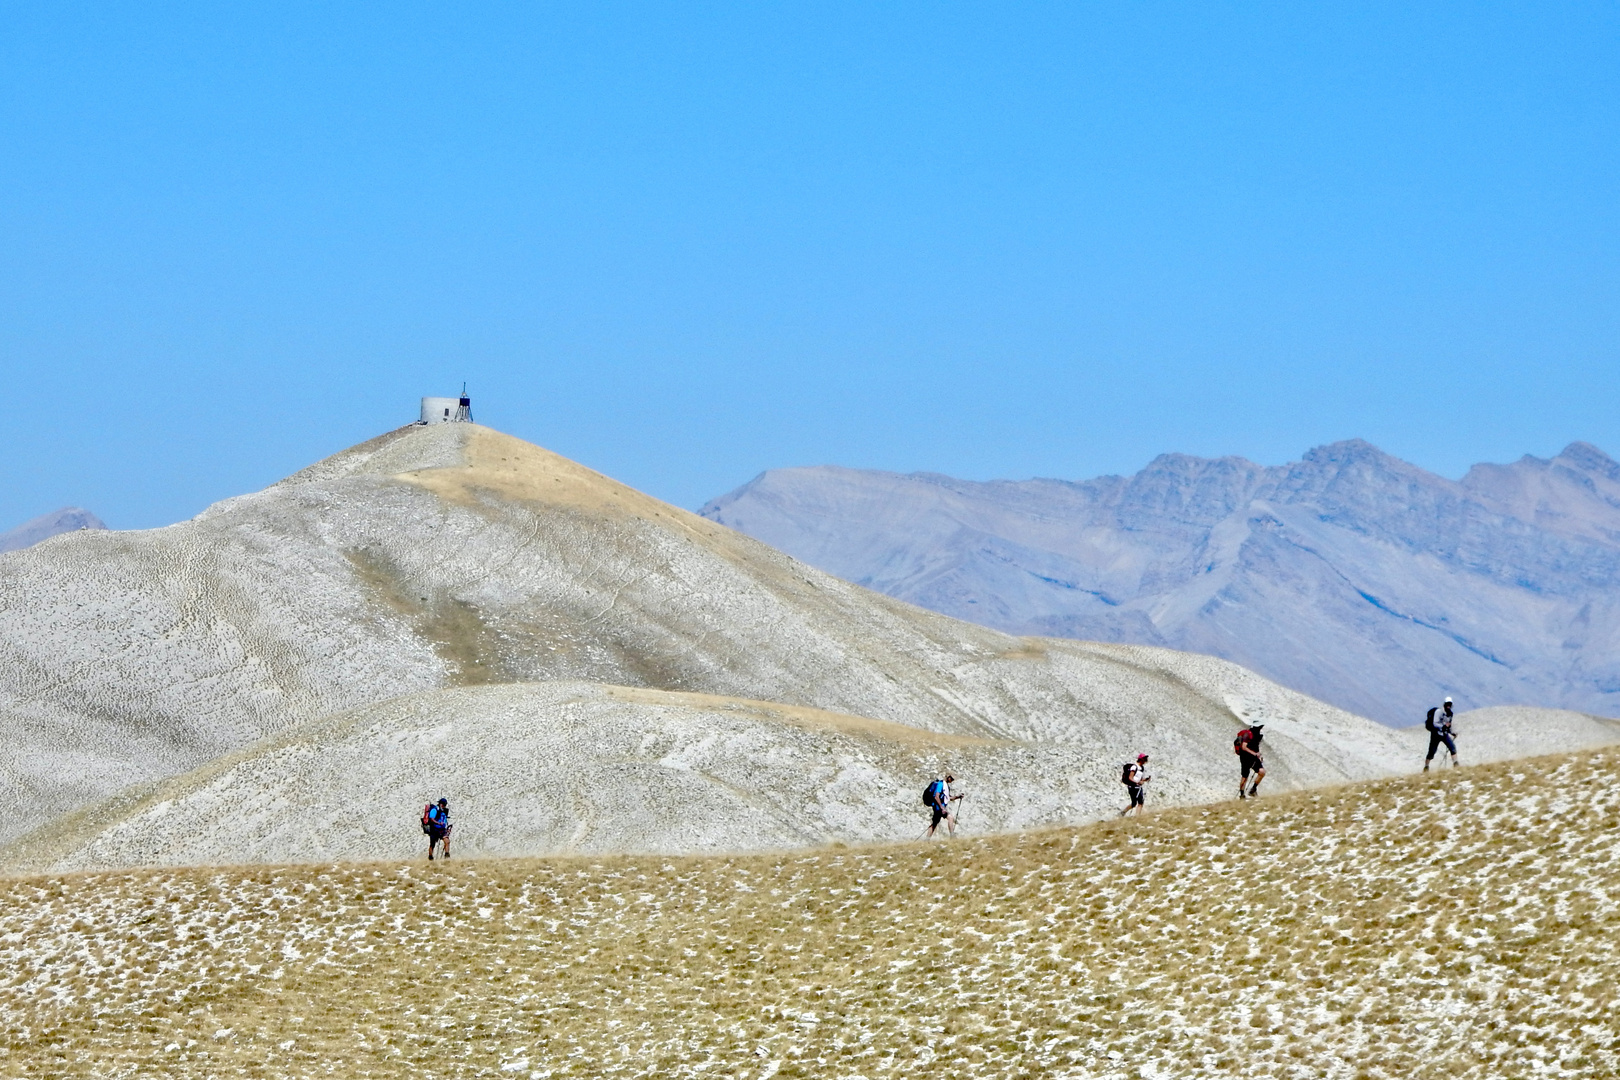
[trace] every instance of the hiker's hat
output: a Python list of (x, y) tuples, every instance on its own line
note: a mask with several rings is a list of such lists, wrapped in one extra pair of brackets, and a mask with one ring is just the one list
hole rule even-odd
[(447, 806), (447, 799), (442, 797), (437, 801), (437, 805), (443, 806)]
[(1138, 755), (1136, 760), (1140, 763), (1149, 760), (1149, 755), (1145, 753), (1142, 753)]
[(1451, 697), (1447, 696), (1444, 700), (1443, 704), (1452, 704), (1453, 702)]

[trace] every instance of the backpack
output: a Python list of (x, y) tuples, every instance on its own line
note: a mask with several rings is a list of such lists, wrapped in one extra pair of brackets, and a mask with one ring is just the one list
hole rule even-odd
[(424, 807), (421, 820), (421, 826), (423, 833), (430, 833), (431, 829), (430, 815), (434, 808), (434, 804), (431, 802)]
[(1253, 742), (1253, 732), (1247, 728), (1240, 731), (1237, 735), (1234, 741), (1234, 753), (1241, 755), (1241, 749), (1244, 744)]
[(1431, 707), (1427, 713), (1425, 723), (1425, 729), (1430, 732), (1434, 732), (1437, 730), (1435, 724), (1435, 717), (1438, 707)]
[(1121, 783), (1129, 785), (1133, 782), (1133, 770), (1136, 764), (1132, 762), (1125, 762), (1122, 767)]
[(925, 789), (923, 796), (923, 804), (928, 807), (933, 808), (936, 804), (937, 797), (942, 787), (942, 782), (936, 779), (930, 782)]

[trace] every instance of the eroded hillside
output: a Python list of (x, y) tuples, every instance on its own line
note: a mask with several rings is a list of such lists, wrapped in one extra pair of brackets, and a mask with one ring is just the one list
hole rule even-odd
[(771, 1076), (1380, 1077), (1614, 1076), (1620, 1069), (1615, 1017), (1620, 958), (1620, 751), (1608, 749), (1290, 795), (1272, 801), (1167, 811), (1143, 820), (961, 842), (739, 858), (632, 858), (162, 871), (25, 878), (0, 883), (5, 920), (2, 1070), (19, 1076)]
[[(0, 558), (0, 774), (15, 792), (14, 835), (133, 789), (214, 766), (225, 759), (407, 695), (444, 694), (438, 712), (450, 742), (499, 737), (486, 751), (544, 752), (559, 716), (530, 708), (520, 730), (481, 711), (458, 712), (457, 689), (576, 681), (781, 703), (954, 736), (1119, 752), (1137, 745), (1230, 757), (1230, 738), (1241, 721), (1269, 723), (1278, 773), (1314, 783), (1381, 775), (1403, 767), (1399, 743), (1378, 726), (1265, 682), (1233, 664), (1165, 652), (1017, 638), (912, 607), (831, 577), (734, 531), (662, 503), (541, 448), (473, 423), (402, 428), (325, 460), (263, 491), (223, 501), (192, 521), (144, 532), (79, 532)], [(290, 776), (260, 798), (261, 820), (296, 811), (281, 784), (315, 799), (339, 800), (342, 787), (308, 789)], [(406, 807), (440, 782), (430, 772), (402, 777), (387, 797)], [(534, 807), (514, 801), (490, 816), (528, 814)], [(758, 846), (757, 829), (737, 836), (735, 847)], [(507, 773), (497, 767), (485, 790), (500, 790)], [(248, 829), (242, 815), (224, 815), (226, 828)], [(335, 845), (333, 854), (388, 851)], [(573, 758), (587, 772), (608, 762)]]

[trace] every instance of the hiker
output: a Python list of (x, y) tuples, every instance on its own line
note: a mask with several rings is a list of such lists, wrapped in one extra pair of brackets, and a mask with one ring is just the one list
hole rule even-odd
[(1442, 743), (1447, 747), (1451, 757), (1451, 763), (1454, 768), (1458, 763), (1454, 732), (1452, 728), (1454, 718), (1452, 697), (1447, 696), (1442, 705), (1428, 710), (1424, 726), (1430, 735), (1428, 750), (1423, 771), (1428, 772), (1438, 749)]
[(431, 803), (424, 809), (423, 820), (423, 828), (428, 836), (428, 861), (434, 860), (434, 850), (436, 845), (440, 846), (444, 860), (450, 858), (450, 838), (453, 827), (450, 821), (450, 813), (446, 798), (440, 798), (436, 804)]
[(950, 784), (954, 782), (954, 775), (946, 774), (942, 780), (937, 779), (930, 783), (925, 792), (925, 804), (929, 806), (932, 812), (932, 820), (925, 833), (926, 837), (932, 838), (942, 820), (946, 822), (949, 835), (954, 836), (956, 817), (951, 804), (964, 797), (960, 794), (951, 794)]
[(1121, 811), (1120, 818), (1129, 815), (1134, 810), (1139, 818), (1144, 806), (1144, 787), (1152, 779), (1146, 767), (1150, 755), (1141, 752), (1134, 762), (1125, 763), (1122, 770), (1122, 782), (1127, 788), (1130, 800), (1128, 806)]
[[(1265, 774), (1264, 763), (1261, 748), (1264, 724), (1255, 724), (1240, 731), (1234, 742), (1234, 751), (1240, 759), (1240, 778), (1238, 795), (1240, 799), (1257, 796), (1257, 789)], [(1252, 785), (1247, 782), (1252, 772), (1254, 776)]]

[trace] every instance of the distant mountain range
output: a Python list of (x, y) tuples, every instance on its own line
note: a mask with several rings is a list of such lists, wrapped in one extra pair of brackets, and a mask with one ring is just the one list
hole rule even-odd
[(51, 513), (32, 519), (5, 533), (0, 533), (0, 553), (24, 549), (56, 535), (81, 529), (104, 530), (108, 527), (94, 514), (87, 510), (77, 507), (65, 507)]
[(1339, 707), (1392, 724), (1410, 724), (1448, 692), (1465, 708), (1525, 703), (1620, 716), (1620, 465), (1594, 446), (1574, 442), (1551, 460), (1527, 456), (1510, 465), (1476, 464), (1461, 481), (1450, 481), (1354, 440), (1318, 447), (1296, 463), (1267, 468), (1242, 459), (1163, 454), (1134, 476), (1091, 479), (972, 482), (926, 473), (906, 475), (828, 466), (772, 470), (702, 508), (701, 515), (764, 541), (837, 576), (928, 608), (1009, 632), (1158, 645), (1217, 655)]

